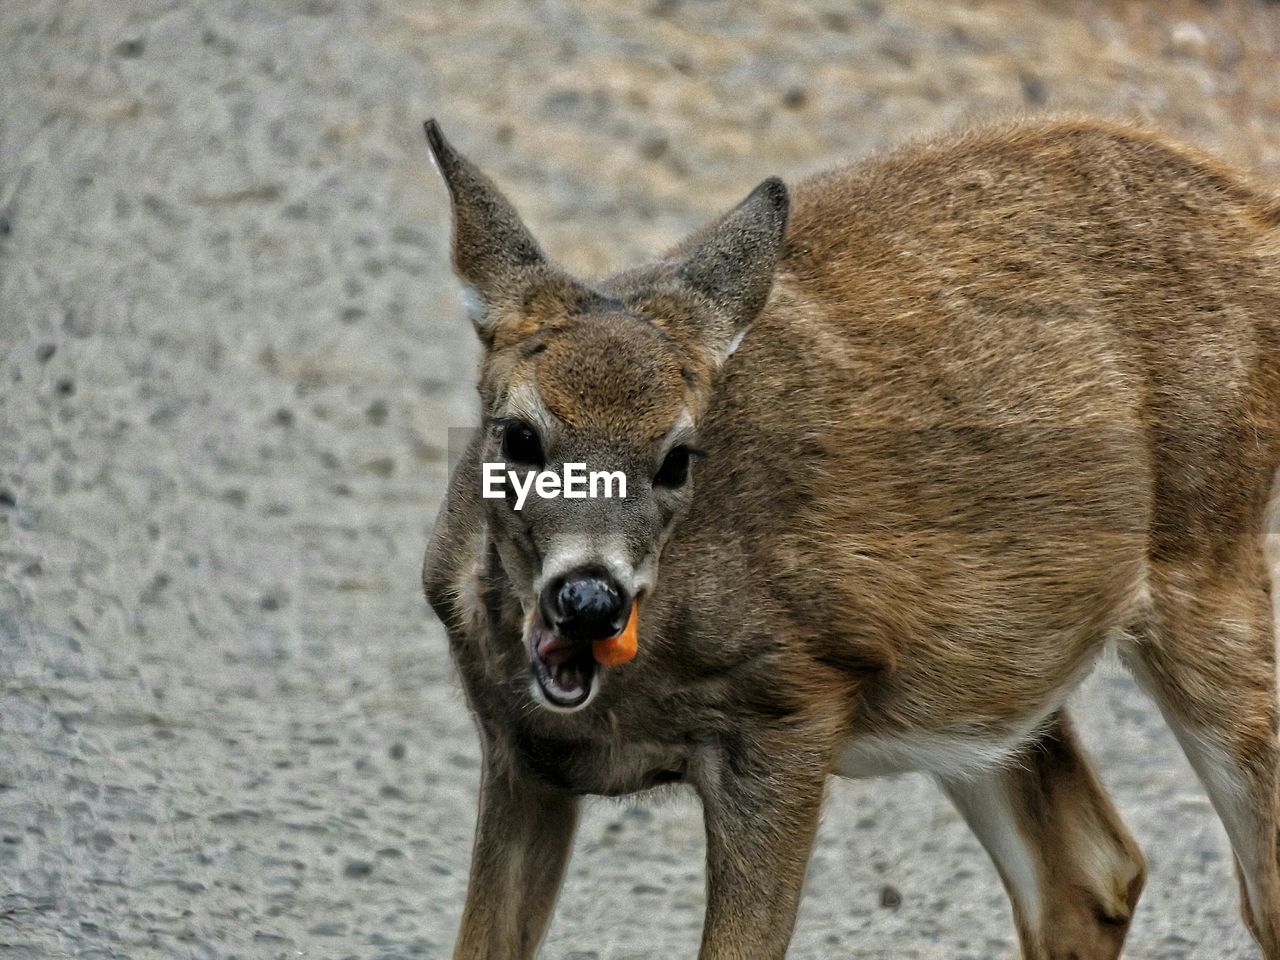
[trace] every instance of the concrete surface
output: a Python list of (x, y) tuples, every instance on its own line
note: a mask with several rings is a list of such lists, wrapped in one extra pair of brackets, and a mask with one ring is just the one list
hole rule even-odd
[[(394, 958), (447, 956), (464, 891), (477, 778), (477, 743), (417, 580), (422, 547), (444, 483), (448, 429), (471, 423), (474, 347), (447, 268), (445, 195), (426, 163), (419, 123), (430, 114), (505, 185), (553, 253), (586, 273), (658, 250), (774, 172), (790, 177), (970, 118), (1062, 106), (1146, 117), (1274, 178), (1280, 171), (1280, 8), (1263, 4), (745, 3), (667, 0), (469, 4), (403, 0), (17, 1), (0, 4), (0, 950), (4, 958)], [(833, 783), (792, 957), (993, 958), (1014, 952), (1008, 906), (984, 854), (927, 781)], [(1132, 958), (1256, 958), (1239, 920), (1223, 833), (1155, 712), (1117, 671), (1107, 671), (1080, 694), (1078, 715), (1111, 789), (1150, 859), (1152, 878), (1129, 942)], [(694, 956), (703, 897), (698, 809), (687, 799), (591, 806), (544, 956), (576, 960)]]

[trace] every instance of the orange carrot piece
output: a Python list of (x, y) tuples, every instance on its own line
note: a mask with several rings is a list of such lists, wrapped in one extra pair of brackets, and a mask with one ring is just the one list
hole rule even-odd
[(638, 649), (638, 600), (633, 602), (629, 617), (622, 631), (613, 637), (593, 643), (593, 657), (599, 663), (606, 666), (615, 666), (623, 664), (634, 658)]

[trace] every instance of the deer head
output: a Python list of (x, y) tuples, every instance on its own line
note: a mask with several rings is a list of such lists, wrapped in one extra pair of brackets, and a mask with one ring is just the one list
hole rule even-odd
[[(535, 661), (536, 696), (551, 709), (578, 710), (591, 699), (599, 683), (590, 644), (618, 634), (636, 604), (656, 587), (660, 552), (696, 494), (699, 429), (721, 370), (768, 299), (783, 244), (788, 207), (787, 189), (776, 177), (763, 181), (741, 204), (656, 264), (591, 285), (571, 277), (548, 259), (496, 185), (448, 144), (434, 121), (427, 121), (426, 136), (453, 203), (453, 267), (466, 289), (473, 323), (485, 349), (479, 380), (485, 434), (481, 458), (515, 473), (501, 498), (486, 499), (488, 532), (526, 613), (526, 637)], [(584, 496), (544, 495), (553, 485), (520, 488), (520, 473), (545, 472), (563, 476), (567, 464), (610, 477), (611, 497), (601, 486)], [(625, 496), (618, 495), (617, 475), (625, 477)]]

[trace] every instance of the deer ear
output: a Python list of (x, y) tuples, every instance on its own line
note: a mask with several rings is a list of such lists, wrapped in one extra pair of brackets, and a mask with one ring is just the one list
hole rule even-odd
[(493, 182), (448, 143), (435, 120), (431, 118), (424, 126), (431, 153), (450, 194), (453, 218), (452, 256), (455, 272), (479, 301), (470, 305), (473, 321), (483, 338), (491, 339), (492, 331), (485, 328), (486, 308), (527, 278), (528, 268), (546, 263), (546, 259), (510, 203)]
[(781, 178), (771, 177), (760, 184), (735, 208), (711, 226), (694, 237), (692, 247), (678, 268), (677, 277), (682, 284), (709, 300), (714, 308), (715, 317), (701, 331), (704, 346), (719, 364), (729, 357), (741, 342), (749, 326), (765, 305), (772, 287), (775, 270), (782, 256), (789, 205), (788, 191)]

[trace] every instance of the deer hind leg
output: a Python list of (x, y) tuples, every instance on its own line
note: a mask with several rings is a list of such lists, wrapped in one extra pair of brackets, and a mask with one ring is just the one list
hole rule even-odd
[(1057, 713), (1039, 737), (1025, 746), (1007, 765), (970, 778), (940, 779), (941, 786), (992, 857), (1011, 899), (1024, 960), (1111, 960), (1119, 956), (1145, 877), (1145, 859), (1124, 826), (1078, 742), (1065, 710)]
[(1277, 779), (1280, 772), (1280, 746), (1277, 742), (1276, 636), (1269, 575), (1256, 540), (1227, 564), (1152, 568), (1152, 616), (1123, 652), (1137, 680), (1153, 696), (1202, 782), (1224, 826), (1234, 852), (1245, 921), (1268, 960), (1280, 960), (1280, 863), (1277, 844)]

